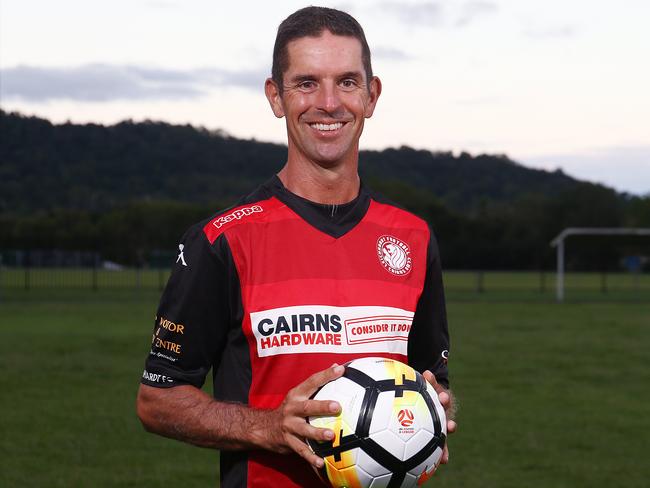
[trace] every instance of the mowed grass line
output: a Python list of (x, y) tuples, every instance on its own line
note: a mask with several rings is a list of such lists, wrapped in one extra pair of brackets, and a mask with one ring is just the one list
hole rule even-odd
[[(427, 486), (456, 487), (579, 487), (583, 486), (646, 487), (650, 469), (644, 462), (650, 442), (648, 347), (650, 343), (650, 304), (578, 303), (559, 305), (548, 303), (491, 303), (487, 300), (474, 303), (452, 302), (448, 305), (453, 347), (450, 362), (454, 390), (460, 400), (459, 431), (451, 437), (451, 464), (443, 466)], [(144, 433), (134, 413), (134, 399), (150, 339), (158, 292), (54, 292), (37, 290), (5, 294), (0, 305), (0, 383), (1, 391), (0, 486), (32, 487), (214, 486), (218, 470), (217, 453)]]

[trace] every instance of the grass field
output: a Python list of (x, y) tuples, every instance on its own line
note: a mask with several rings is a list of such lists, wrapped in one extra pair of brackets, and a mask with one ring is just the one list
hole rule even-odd
[[(579, 302), (556, 305), (549, 300), (513, 301), (497, 291), (483, 294), (480, 301), (458, 301), (450, 293), (449, 315), (452, 338), (451, 366), (453, 387), (460, 400), (459, 431), (451, 437), (451, 464), (442, 467), (428, 486), (451, 487), (541, 487), (567, 488), (601, 486), (631, 488), (648, 486), (650, 467), (645, 462), (650, 451), (650, 301), (631, 303), (601, 303)], [(215, 486), (218, 453), (145, 434), (134, 413), (134, 399), (149, 341), (158, 292), (154, 290), (109, 290), (105, 291), (32, 289), (3, 291), (0, 303), (0, 434), (0, 487), (194, 487)]]

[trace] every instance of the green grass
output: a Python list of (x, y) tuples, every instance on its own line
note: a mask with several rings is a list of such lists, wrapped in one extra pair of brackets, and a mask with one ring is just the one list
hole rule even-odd
[(650, 466), (639, 461), (647, 456), (650, 439), (650, 420), (648, 416), (650, 373), (647, 363), (650, 340), (650, 305), (602, 304), (573, 304), (557, 305), (500, 303), (496, 304), (451, 304), (449, 313), (453, 336), (451, 368), (454, 380), (454, 389), (460, 398), (459, 431), (450, 440), (453, 463), (438, 480), (440, 486), (547, 487), (575, 487), (600, 486), (645, 487), (650, 476)]
[(0, 305), (0, 388), (3, 392), (1, 406), (3, 433), (0, 439), (0, 487), (32, 487), (165, 486), (180, 484), (187, 486), (213, 486), (217, 470), (217, 453), (184, 445), (144, 433), (134, 413), (134, 400), (149, 345), (156, 299), (153, 294), (136, 296), (130, 293), (113, 294), (108, 298), (88, 292), (75, 294), (75, 300), (65, 301), (59, 296), (56, 301), (26, 299), (27, 294)]
[[(459, 431), (450, 438), (451, 463), (441, 468), (428, 486), (453, 487), (646, 487), (650, 478), (650, 468), (645, 462), (650, 444), (650, 368), (648, 364), (650, 341), (650, 303), (572, 303), (557, 305), (547, 301), (512, 302), (497, 292), (493, 303), (488, 292), (481, 301), (450, 301), (449, 315), (452, 338), (451, 372), (454, 391), (460, 400)], [(4, 291), (0, 305), (0, 487), (31, 487), (214, 486), (218, 468), (217, 453), (144, 433), (134, 413), (134, 400), (150, 337), (158, 291), (139, 290), (79, 291), (41, 289)]]

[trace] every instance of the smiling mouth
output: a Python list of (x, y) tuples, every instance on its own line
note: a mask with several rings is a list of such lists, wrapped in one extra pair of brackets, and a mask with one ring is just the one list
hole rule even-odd
[(344, 123), (342, 122), (338, 122), (336, 123), (329, 124), (317, 123), (313, 123), (309, 124), (309, 126), (317, 130), (324, 131), (334, 131), (339, 129), (343, 127)]

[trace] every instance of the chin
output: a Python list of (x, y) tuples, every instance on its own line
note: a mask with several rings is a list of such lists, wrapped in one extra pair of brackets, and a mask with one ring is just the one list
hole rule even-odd
[(342, 164), (344, 159), (345, 159), (344, 155), (328, 156), (323, 155), (319, 155), (311, 159), (315, 162), (320, 166), (326, 168), (330, 168), (338, 166)]
[(342, 164), (342, 162), (348, 159), (350, 155), (350, 151), (330, 150), (329, 151), (325, 150), (326, 151), (314, 151), (311, 156), (310, 160), (311, 159), (323, 167), (333, 167)]

